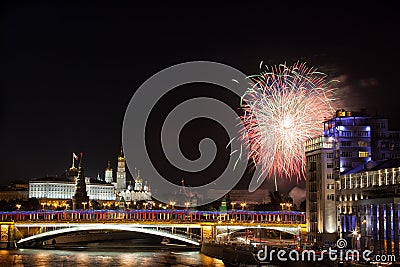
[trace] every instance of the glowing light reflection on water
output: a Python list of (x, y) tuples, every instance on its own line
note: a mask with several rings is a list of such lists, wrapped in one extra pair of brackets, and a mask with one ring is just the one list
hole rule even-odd
[(103, 266), (112, 267), (119, 267), (138, 266), (142, 267), (165, 266), (189, 266), (193, 267), (197, 266), (224, 267), (222, 261), (205, 256), (198, 251), (175, 251), (177, 252), (163, 250), (145, 251), (135, 251), (119, 250), (106, 251), (84, 250), (59, 250), (21, 249), (13, 250), (0, 250), (0, 260), (1, 266), (32, 267), (57, 267), (61, 266), (66, 267), (74, 266), (85, 267)]

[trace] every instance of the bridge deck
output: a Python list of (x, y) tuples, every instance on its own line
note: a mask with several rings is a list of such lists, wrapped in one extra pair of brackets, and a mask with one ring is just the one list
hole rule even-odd
[(76, 221), (105, 222), (122, 221), (141, 222), (145, 221), (158, 222), (175, 222), (179, 223), (196, 222), (214, 222), (247, 223), (277, 223), (300, 224), (305, 223), (305, 213), (293, 211), (257, 211), (237, 210), (224, 212), (202, 211), (180, 210), (64, 210), (58, 211), (43, 210), (39, 211), (24, 211), (0, 212), (0, 221), (13, 221), (17, 222), (24, 221), (65, 221), (72, 222)]

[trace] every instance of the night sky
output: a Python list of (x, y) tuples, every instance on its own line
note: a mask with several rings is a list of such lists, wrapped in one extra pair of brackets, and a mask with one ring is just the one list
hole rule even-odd
[[(340, 90), (347, 109), (355, 110), (366, 108), (368, 113), (389, 116), (393, 128), (400, 128), (400, 114), (398, 110), (398, 63), (400, 58), (398, 34), (399, 17), (391, 5), (351, 6), (328, 6), (286, 5), (278, 6), (264, 5), (231, 4), (224, 6), (151, 6), (146, 8), (135, 5), (100, 4), (96, 2), (82, 5), (59, 1), (20, 3), (4, 1), (1, 7), (1, 61), (3, 68), (1, 77), (0, 118), (1, 125), (0, 138), (0, 185), (13, 181), (60, 174), (71, 165), (71, 152), (85, 153), (85, 173), (90, 176), (102, 175), (109, 159), (114, 168), (121, 143), (121, 128), (125, 109), (136, 89), (153, 74), (171, 65), (194, 60), (210, 60), (230, 65), (249, 75), (259, 73), (260, 62), (270, 65), (286, 62), (304, 61), (326, 73), (330, 79), (340, 78)], [(238, 110), (238, 100), (222, 91), (218, 92), (206, 85), (188, 85), (186, 90), (177, 90), (163, 100), (153, 118), (154, 125), (161, 123), (168, 110), (185, 99), (198, 96), (212, 96), (223, 100)], [(200, 122), (185, 130), (182, 143), (184, 152), (188, 157), (196, 158), (198, 140), (209, 135), (222, 142), (221, 147), (225, 145), (224, 132), (211, 122)], [(205, 177), (212, 178), (224, 164), (223, 151)], [(179, 177), (173, 170), (166, 170), (167, 175)]]

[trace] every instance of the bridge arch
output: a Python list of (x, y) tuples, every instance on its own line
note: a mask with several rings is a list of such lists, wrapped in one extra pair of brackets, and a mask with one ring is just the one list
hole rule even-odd
[(123, 225), (111, 225), (103, 224), (101, 225), (88, 225), (76, 226), (60, 229), (50, 231), (34, 235), (29, 237), (23, 238), (17, 242), (17, 245), (23, 246), (31, 242), (38, 242), (51, 239), (54, 237), (68, 234), (73, 233), (96, 230), (96, 231), (103, 230), (116, 230), (134, 232), (142, 233), (159, 236), (181, 241), (187, 243), (191, 245), (200, 246), (200, 244), (198, 241), (188, 238), (185, 236), (171, 233), (163, 231), (145, 228), (139, 227), (131, 227)]

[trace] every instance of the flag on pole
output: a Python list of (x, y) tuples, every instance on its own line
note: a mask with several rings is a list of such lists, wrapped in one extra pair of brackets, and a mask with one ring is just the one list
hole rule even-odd
[(78, 160), (78, 156), (74, 153), (73, 152), (73, 156), (75, 160)]

